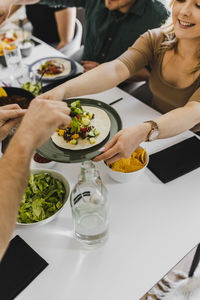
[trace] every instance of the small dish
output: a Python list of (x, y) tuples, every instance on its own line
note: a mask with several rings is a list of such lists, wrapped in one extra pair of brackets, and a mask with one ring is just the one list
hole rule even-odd
[(22, 57), (28, 57), (31, 53), (34, 46), (34, 43), (30, 40), (23, 40), (25, 41), (21, 41), (19, 44), (19, 46)]
[(37, 153), (35, 153), (33, 157), (31, 162), (31, 166), (34, 168), (53, 168), (55, 166), (56, 162), (48, 159), (44, 157)]
[[(144, 171), (148, 164), (149, 160), (149, 156), (145, 149), (144, 157), (144, 166), (138, 170), (130, 172), (122, 172), (116, 171), (109, 167), (105, 162), (103, 163), (104, 167), (105, 170), (108, 175), (114, 180), (118, 182), (123, 183), (130, 181), (133, 181), (141, 175)], [(142, 147), (137, 148), (140, 149), (144, 150)]]

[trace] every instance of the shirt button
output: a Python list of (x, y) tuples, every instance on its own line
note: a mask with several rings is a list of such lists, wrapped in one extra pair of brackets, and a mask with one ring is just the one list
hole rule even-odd
[(102, 53), (102, 57), (105, 57), (105, 53)]
[(108, 40), (111, 41), (112, 41), (112, 37), (109, 37)]

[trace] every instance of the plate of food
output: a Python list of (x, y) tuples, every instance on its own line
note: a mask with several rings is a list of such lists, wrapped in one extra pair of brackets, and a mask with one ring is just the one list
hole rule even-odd
[(114, 108), (103, 102), (98, 100), (85, 98), (78, 99), (72, 99), (64, 100), (71, 109), (71, 113), (70, 113), (72, 120), (71, 124), (65, 129), (57, 129), (56, 131), (46, 143), (37, 150), (38, 153), (51, 160), (66, 163), (72, 163), (81, 162), (85, 160), (91, 160), (99, 154), (99, 149), (103, 147), (122, 127), (122, 122), (120, 117)]
[(42, 78), (42, 81), (50, 82), (55, 80), (59, 80), (75, 74), (76, 70), (76, 66), (75, 62), (69, 59), (62, 57), (48, 57), (37, 60), (34, 63), (30, 65), (30, 71), (33, 72), (38, 79)]
[(17, 29), (11, 29), (4, 32), (0, 32), (0, 42), (3, 42), (9, 44), (15, 42), (20, 42), (24, 40), (29, 40), (31, 37), (31, 33), (28, 31)]

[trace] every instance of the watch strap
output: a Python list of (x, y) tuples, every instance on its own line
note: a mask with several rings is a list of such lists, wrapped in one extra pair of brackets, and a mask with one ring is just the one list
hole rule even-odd
[(150, 123), (151, 127), (151, 128), (148, 134), (147, 135), (145, 142), (150, 141), (149, 138), (149, 137), (152, 132), (152, 131), (157, 130), (159, 130), (158, 124), (154, 121), (152, 120), (147, 120), (149, 121), (144, 121), (144, 123)]

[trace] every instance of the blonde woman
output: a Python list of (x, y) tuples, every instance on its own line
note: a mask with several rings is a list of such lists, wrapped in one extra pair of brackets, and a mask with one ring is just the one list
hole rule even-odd
[(164, 114), (151, 122), (146, 122), (124, 129), (117, 133), (105, 147), (102, 154), (95, 158), (95, 161), (106, 160), (111, 163), (123, 157), (129, 157), (141, 142), (148, 140), (149, 141), (171, 137), (179, 134), (191, 128), (195, 132), (200, 131), (200, 0), (173, 0), (171, 4), (172, 8), (172, 19), (171, 24), (159, 29), (149, 30), (144, 34), (122, 55), (117, 59), (102, 65), (76, 78), (65, 83), (43, 95), (41, 97), (58, 100), (65, 99), (69, 97), (100, 92), (113, 87), (132, 76), (146, 65), (150, 64), (152, 69), (149, 83), (153, 96), (152, 104), (155, 109)]

